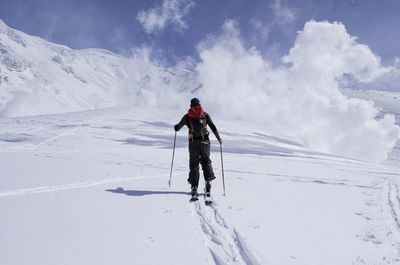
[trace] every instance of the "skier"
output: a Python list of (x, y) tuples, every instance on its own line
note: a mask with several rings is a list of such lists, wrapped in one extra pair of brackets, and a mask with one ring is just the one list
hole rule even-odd
[(198, 98), (192, 98), (190, 104), (190, 108), (187, 114), (184, 115), (179, 123), (174, 126), (175, 131), (179, 131), (185, 124), (189, 129), (189, 168), (190, 168), (188, 181), (191, 185), (192, 202), (198, 199), (198, 195), (197, 191), (199, 182), (199, 162), (201, 164), (206, 185), (206, 197), (210, 197), (211, 182), (215, 177), (212, 167), (212, 162), (210, 159), (210, 146), (209, 133), (207, 129), (207, 125), (209, 126), (219, 142), (222, 143), (222, 142), (217, 129), (208, 113), (204, 111)]

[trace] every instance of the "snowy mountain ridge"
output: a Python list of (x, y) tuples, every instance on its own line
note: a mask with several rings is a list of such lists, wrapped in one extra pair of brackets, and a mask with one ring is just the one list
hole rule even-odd
[[(123, 59), (108, 52), (98, 50), (74, 51), (64, 46), (53, 44), (36, 37), (32, 37), (7, 27), (3, 22), (0, 37), (1, 69), (1, 90), (0, 101), (3, 115), (25, 115), (28, 108), (34, 114), (42, 114), (51, 111), (55, 113), (95, 108), (99, 106), (112, 106), (115, 102), (111, 101), (109, 95), (111, 87), (115, 87), (115, 80), (123, 74), (116, 65), (122, 63)], [(46, 106), (47, 110), (41, 109), (35, 109), (41, 106)], [(34, 101), (36, 107), (32, 108)]]
[(9, 27), (1, 20), (0, 27), (0, 110), (1, 116), (20, 116), (78, 111), (111, 107), (122, 104), (127, 93), (135, 94), (146, 93), (146, 86), (153, 82), (163, 82), (164, 86), (174, 86), (178, 90), (192, 89), (199, 85), (193, 82), (193, 73), (179, 69), (169, 69), (159, 66), (156, 70), (154, 65), (147, 64), (142, 58), (125, 58), (108, 51), (100, 49), (92, 49), (74, 50), (62, 45), (54, 44), (37, 37), (30, 36), (24, 33)]

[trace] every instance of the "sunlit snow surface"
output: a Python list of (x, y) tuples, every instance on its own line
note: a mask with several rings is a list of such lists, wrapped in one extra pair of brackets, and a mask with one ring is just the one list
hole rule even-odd
[(96, 265), (155, 264), (302, 264), (400, 264), (400, 178), (399, 162), (394, 151), (388, 164), (377, 164), (326, 155), (310, 151), (294, 141), (251, 129), (249, 125), (215, 120), (223, 140), (226, 196), (223, 196), (219, 145), (212, 136), (212, 160), (217, 179), (213, 183), (212, 191), (215, 204), (211, 207), (205, 206), (203, 198), (194, 204), (189, 202), (187, 178), (188, 160), (186, 128), (178, 133), (171, 189), (168, 185), (174, 135), (172, 127), (181, 117), (182, 113), (149, 110), (106, 109), (94, 111), (52, 115), (1, 119), (0, 150), (1, 181), (0, 186), (0, 263), (13, 265), (74, 264)]

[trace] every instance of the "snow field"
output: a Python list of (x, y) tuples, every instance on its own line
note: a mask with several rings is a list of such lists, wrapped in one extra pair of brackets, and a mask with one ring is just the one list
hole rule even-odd
[(223, 197), (219, 148), (212, 135), (212, 161), (217, 178), (213, 183), (212, 193), (216, 203), (211, 207), (205, 206), (202, 196), (197, 203), (189, 203), (189, 187), (187, 183), (188, 157), (186, 131), (179, 131), (171, 189), (168, 184), (173, 142), (172, 123), (164, 122), (174, 113), (141, 110), (109, 109), (100, 111), (3, 119), (0, 149), (0, 165), (3, 170), (0, 191), (0, 212), (4, 213), (0, 221), (0, 259), (6, 264), (175, 264), (260, 264), (398, 264), (400, 260), (399, 203), (398, 193), (400, 170), (395, 167), (325, 155), (308, 150), (292, 140), (270, 135), (264, 132), (240, 130), (223, 121), (219, 122), (224, 143), (224, 160), (227, 196)]

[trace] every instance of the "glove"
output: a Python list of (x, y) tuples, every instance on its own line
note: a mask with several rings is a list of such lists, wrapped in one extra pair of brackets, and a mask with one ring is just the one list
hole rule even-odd
[(177, 123), (175, 126), (174, 124), (174, 129), (175, 131), (179, 131), (179, 128)]
[(219, 131), (214, 130), (216, 131), (213, 131), (219, 143), (222, 144), (222, 140), (218, 132)]

